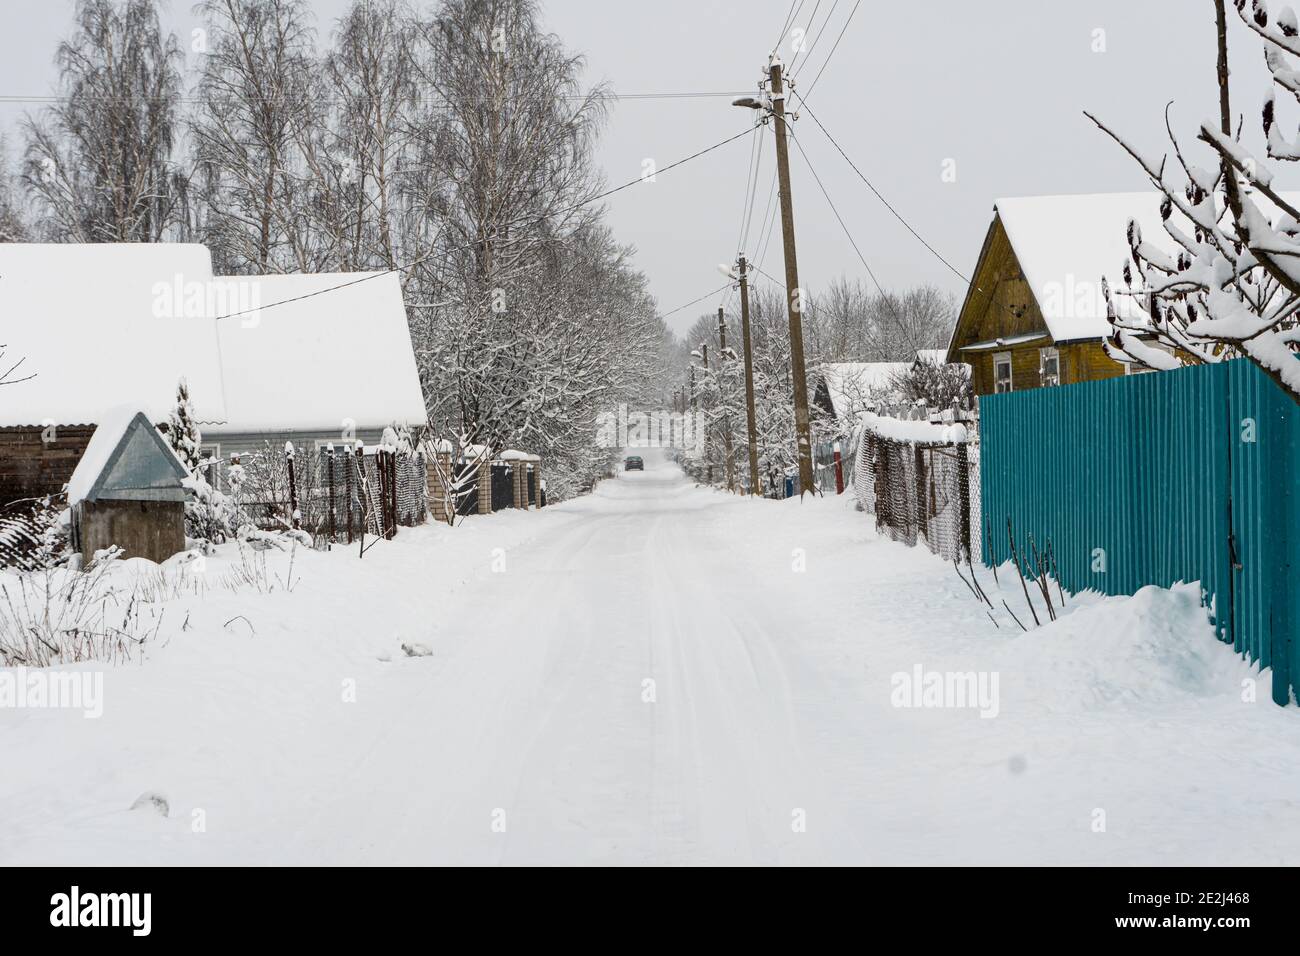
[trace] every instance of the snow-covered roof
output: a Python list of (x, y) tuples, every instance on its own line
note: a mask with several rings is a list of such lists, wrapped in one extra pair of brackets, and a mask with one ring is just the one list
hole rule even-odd
[(0, 426), (96, 423), (107, 407), (130, 403), (156, 421), (164, 420), (174, 407), (179, 378), (187, 378), (196, 419), (204, 423), (223, 419), (225, 408), (215, 325), (210, 318), (178, 318), (177, 289), (211, 280), (211, 259), (205, 246), (189, 244), (0, 244), (0, 346), (5, 346), (4, 368), (23, 359), (13, 378), (36, 377), (0, 388)]
[(906, 373), (911, 366), (910, 362), (877, 362), (873, 363), (827, 363), (820, 367), (836, 416), (849, 417), (867, 408), (877, 393), (887, 390), (892, 376), (896, 373)]
[(241, 277), (259, 308), (252, 314), (219, 319), (218, 325), (227, 409), (227, 421), (204, 434), (278, 430), (342, 431), (347, 428), (380, 428), (395, 423), (417, 426), (427, 418), (398, 276), (394, 273), (321, 274)]
[(946, 364), (947, 358), (947, 349), (919, 349), (916, 354), (916, 360), (932, 364), (941, 365)]
[[(1161, 195), (1155, 191), (1005, 198), (996, 201), (996, 211), (1054, 341), (1102, 338), (1110, 333), (1101, 286), (1103, 275), (1116, 293), (1124, 289), (1122, 268), (1131, 258), (1127, 237), (1128, 220), (1136, 220), (1143, 238), (1159, 248), (1175, 251), (1160, 216)], [(1140, 308), (1134, 298), (1119, 294), (1113, 296), (1120, 315)], [(1266, 211), (1271, 207), (1261, 196), (1254, 197)], [(1192, 227), (1183, 219), (1184, 228), (1190, 232)], [(1293, 202), (1292, 194), (1282, 194)]]
[(164, 500), (184, 500), (185, 494), (180, 481), (190, 473), (143, 411), (133, 406), (118, 406), (104, 412), (88, 444), (69, 481), (67, 493), (69, 507), (85, 499), (96, 500), (101, 497)]

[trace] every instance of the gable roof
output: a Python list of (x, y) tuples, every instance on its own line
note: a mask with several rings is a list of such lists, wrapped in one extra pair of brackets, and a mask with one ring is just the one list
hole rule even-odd
[(0, 426), (94, 423), (107, 407), (130, 403), (156, 421), (165, 419), (175, 403), (178, 379), (187, 378), (196, 417), (201, 423), (222, 420), (225, 410), (215, 325), (210, 319), (173, 319), (168, 298), (176, 282), (207, 282), (211, 277), (210, 253), (203, 245), (186, 244), (0, 244), (0, 345), (5, 346), (5, 367), (23, 359), (13, 378), (36, 377), (0, 388)]
[[(979, 257), (982, 263), (994, 231), (1000, 223), (1054, 341), (1096, 340), (1111, 334), (1100, 282), (1104, 276), (1113, 290), (1123, 290), (1123, 265), (1132, 260), (1127, 238), (1128, 221), (1136, 220), (1144, 241), (1173, 252), (1173, 243), (1166, 232), (1160, 214), (1161, 194), (1154, 191), (1004, 198), (995, 201), (995, 217)], [(1115, 294), (1114, 301), (1120, 315), (1136, 315), (1141, 309), (1134, 297)], [(1268, 215), (1272, 205), (1258, 194), (1253, 198)], [(972, 288), (966, 300), (981, 293)], [(1183, 220), (1183, 229), (1191, 232), (1191, 224)], [(1295, 201), (1294, 194), (1284, 193), (1288, 201)], [(978, 261), (972, 276), (980, 271)], [(956, 341), (956, 327), (950, 347)]]
[(186, 494), (181, 482), (190, 472), (142, 411), (130, 406), (122, 406), (105, 412), (68, 483), (68, 504), (74, 505), (83, 500), (93, 502), (104, 499), (184, 501)]
[(217, 322), (228, 415), (224, 424), (206, 431), (210, 434), (274, 430), (341, 431), (349, 421), (356, 428), (381, 428), (394, 423), (416, 425), (427, 418), (398, 274), (373, 272), (241, 277), (259, 311), (221, 319)]
[[(994, 208), (1054, 341), (1102, 338), (1111, 333), (1100, 283), (1104, 275), (1113, 289), (1123, 289), (1122, 267), (1131, 258), (1126, 234), (1128, 221), (1135, 218), (1144, 237), (1158, 246), (1169, 244), (1160, 215), (1160, 194), (1153, 192), (1047, 196), (999, 199)], [(1115, 296), (1117, 309), (1136, 308), (1132, 298)]]
[(5, 368), (22, 358), (14, 377), (35, 376), (0, 388), (0, 427), (99, 423), (107, 408), (129, 404), (155, 422), (164, 421), (174, 407), (179, 379), (187, 379), (194, 416), (206, 434), (254, 431), (341, 430), (346, 419), (365, 429), (424, 422), (426, 413), (399, 281), (396, 273), (370, 273), (213, 277), (208, 249), (200, 244), (154, 244), (0, 244), (0, 347), (4, 347)]
[(911, 367), (913, 362), (874, 362), (870, 363), (826, 363), (820, 367), (820, 372), (836, 416), (843, 418), (853, 416), (867, 409), (874, 395), (889, 388), (890, 379), (896, 373), (906, 373)]

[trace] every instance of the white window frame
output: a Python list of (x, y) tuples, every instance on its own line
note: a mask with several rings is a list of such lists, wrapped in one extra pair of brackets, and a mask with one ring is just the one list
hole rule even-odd
[[(1054, 346), (1040, 348), (1040, 384), (1044, 387), (1052, 387), (1061, 385), (1061, 371), (1059, 350)], [(1046, 371), (1047, 361), (1055, 362), (1055, 373), (1050, 382)]]
[[(1011, 352), (999, 352), (993, 354), (993, 382), (995, 394), (1012, 392), (1014, 388), (1014, 369)], [(999, 372), (999, 365), (1006, 365), (1008, 372), (1006, 379), (1006, 389), (1001, 388), (1002, 382)]]
[(212, 457), (217, 463), (213, 468), (201, 468), (200, 473), (213, 489), (223, 492), (224, 476), (223, 461), (220, 442), (201, 442), (199, 448), (200, 464)]

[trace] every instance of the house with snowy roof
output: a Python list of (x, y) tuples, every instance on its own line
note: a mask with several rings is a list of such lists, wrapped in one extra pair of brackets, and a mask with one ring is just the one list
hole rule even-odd
[(849, 363), (827, 363), (820, 366), (814, 376), (814, 404), (827, 414), (845, 422), (855, 422), (862, 412), (876, 410), (881, 404), (900, 400), (893, 385), (895, 378), (922, 362), (934, 365), (947, 364), (947, 351), (942, 349), (922, 349), (917, 351), (912, 361)]
[[(1136, 220), (1144, 237), (1157, 241), (1164, 237), (1159, 194), (1152, 192), (1029, 197), (998, 200), (947, 350), (947, 361), (969, 363), (976, 396), (1126, 375), (1130, 368), (1108, 357), (1102, 343), (1110, 332), (1102, 286), (1104, 276), (1113, 289), (1123, 289), (1122, 268), (1130, 256), (1126, 235), (1128, 221)], [(1137, 308), (1134, 298), (1116, 295), (1116, 307), (1121, 310)]]
[(337, 450), (361, 444), (376, 444), (387, 426), (421, 427), (427, 416), (398, 274), (389, 272), (362, 273), (238, 277), (247, 310), (216, 322), (225, 407), (224, 418), (203, 427), (203, 454), (228, 463), (231, 457), (292, 442), (297, 450), (315, 453), (331, 445)]
[(843, 422), (855, 421), (862, 412), (873, 410), (888, 397), (894, 376), (906, 372), (911, 366), (911, 362), (847, 362), (843, 363), (825, 363), (818, 368), (814, 381), (814, 404), (827, 414)]
[(8, 385), (0, 385), (0, 505), (59, 491), (72, 475), (106, 409), (125, 404), (141, 409), (153, 423), (167, 422), (181, 378), (187, 380), (194, 418), (203, 432), (206, 452), (217, 458), (266, 446), (374, 443), (388, 425), (420, 426), (427, 417), (397, 275), (381, 273), (235, 277), (214, 277), (208, 249), (196, 244), (0, 244), (0, 311), (6, 367), (21, 360)]

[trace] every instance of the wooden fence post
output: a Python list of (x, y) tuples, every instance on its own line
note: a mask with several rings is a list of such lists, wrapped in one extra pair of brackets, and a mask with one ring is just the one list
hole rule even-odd
[(926, 451), (917, 443), (914, 447), (915, 473), (916, 515), (918, 536), (928, 534), (928, 501), (926, 493), (926, 475), (924, 456)]
[(349, 545), (353, 539), (353, 509), (352, 505), (354, 488), (352, 456), (345, 454), (344, 460), (345, 464), (345, 504), (347, 515), (347, 538)]
[(285, 451), (288, 479), (290, 502), (290, 526), (295, 530), (299, 529), (299, 512), (295, 476), (295, 453), (292, 442), (286, 442)]
[(335, 470), (335, 455), (334, 448), (331, 442), (326, 449), (326, 457), (328, 472), (329, 513), (330, 529), (330, 537), (331, 543), (337, 539), (336, 509), (335, 501), (336, 493)]
[(973, 564), (971, 537), (971, 514), (969, 460), (969, 453), (967, 443), (957, 442), (956, 449), (958, 469), (961, 547), (969, 566)]

